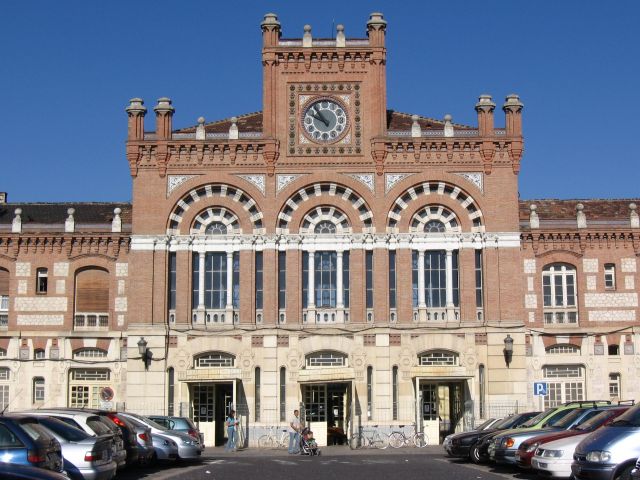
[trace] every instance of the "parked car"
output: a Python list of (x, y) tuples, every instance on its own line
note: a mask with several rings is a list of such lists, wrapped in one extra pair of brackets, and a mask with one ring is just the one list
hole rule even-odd
[(125, 449), (121, 431), (110, 421), (104, 419), (99, 416), (89, 412), (79, 410), (51, 409), (41, 409), (30, 411), (28, 415), (37, 416), (49, 416), (57, 418), (73, 426), (82, 430), (91, 435), (99, 436), (106, 435), (110, 435), (112, 440), (113, 460), (116, 462), (118, 469), (123, 468), (126, 464), (126, 457), (127, 453)]
[(631, 474), (630, 476), (631, 480), (640, 480), (640, 459), (639, 457), (633, 470), (632, 468)]
[[(587, 401), (585, 402), (570, 402), (548, 410), (547, 415), (538, 421), (532, 426), (527, 426), (523, 425), (524, 428), (516, 430), (508, 430), (495, 435), (488, 449), (489, 455), (492, 460), (499, 464), (505, 464), (516, 465), (516, 452), (521, 442), (539, 434), (544, 427), (547, 432), (555, 430), (565, 430), (570, 428), (581, 420), (584, 416), (589, 414), (590, 408), (599, 405), (609, 405), (610, 401), (602, 402)], [(563, 419), (568, 416), (568, 420), (564, 423)], [(578, 410), (577, 414), (571, 413)]]
[(0, 472), (2, 472), (2, 480), (70, 480), (66, 474), (53, 471), (37, 467), (12, 463), (0, 462)]
[[(606, 407), (602, 408), (598, 407), (593, 408), (591, 412), (583, 415), (581, 420), (570, 428), (566, 430), (547, 432), (533, 437), (526, 440), (521, 443), (516, 454), (516, 461), (518, 466), (525, 469), (531, 467), (531, 460), (538, 447), (549, 442), (572, 436), (585, 436), (600, 427), (608, 424), (631, 407), (627, 406), (619, 406), (617, 407)], [(580, 414), (578, 409), (562, 419), (556, 426), (559, 427), (561, 423), (571, 421), (571, 418)], [(573, 450), (568, 457), (572, 458)], [(569, 474), (570, 472), (570, 461), (569, 463)]]
[(81, 430), (53, 417), (40, 416), (34, 417), (38, 423), (50, 431), (60, 443), (64, 460), (64, 471), (74, 480), (111, 480), (116, 474), (117, 465), (112, 459), (112, 445), (111, 436), (94, 437)]
[(196, 439), (187, 434), (176, 431), (172, 431), (161, 425), (143, 416), (131, 413), (121, 413), (128, 418), (138, 419), (138, 421), (151, 428), (152, 435), (156, 435), (159, 434), (172, 440), (178, 445), (178, 459), (195, 459), (200, 458), (204, 446)]
[(457, 436), (463, 433), (478, 432), (487, 429), (492, 425), (502, 420), (503, 419), (497, 418), (490, 418), (485, 421), (478, 426), (468, 431), (455, 433), (447, 435), (444, 439), (442, 444), (448, 456), (452, 456), (450, 452), (451, 439), (456, 436)]
[(640, 405), (636, 405), (625, 412), (610, 424), (593, 432), (578, 444), (574, 453), (572, 467), (572, 475), (578, 480), (628, 479), (640, 454)]
[[(148, 433), (152, 443), (152, 456), (151, 460), (178, 460), (178, 446), (175, 441), (158, 433)], [(130, 416), (129, 421), (133, 423), (138, 428), (143, 428), (150, 431), (150, 428), (138, 420)]]
[(536, 449), (534, 457), (531, 460), (531, 467), (541, 475), (557, 478), (571, 478), (572, 474), (571, 469), (575, 449), (580, 442), (591, 433), (581, 434), (563, 438), (542, 444)]
[(478, 441), (483, 437), (489, 434), (502, 430), (514, 428), (538, 414), (540, 412), (528, 412), (526, 413), (516, 414), (510, 415), (489, 426), (489, 428), (476, 430), (469, 432), (463, 432), (451, 435), (445, 438), (444, 447), (448, 454), (455, 457), (469, 457), (473, 462), (478, 463), (481, 461), (478, 446)]
[(198, 440), (204, 446), (204, 435), (189, 417), (168, 416), (148, 416), (148, 418), (159, 424), (164, 426), (169, 429), (186, 433)]
[(60, 444), (50, 432), (31, 417), (19, 414), (0, 415), (0, 458), (3, 462), (37, 467), (61, 473), (63, 465), (63, 458)]

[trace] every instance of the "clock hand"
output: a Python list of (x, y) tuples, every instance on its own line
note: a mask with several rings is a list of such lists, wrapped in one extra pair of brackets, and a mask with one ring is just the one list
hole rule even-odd
[(326, 118), (321, 111), (322, 110), (317, 110), (317, 112), (320, 117), (319, 119), (328, 127), (329, 126), (329, 122)]

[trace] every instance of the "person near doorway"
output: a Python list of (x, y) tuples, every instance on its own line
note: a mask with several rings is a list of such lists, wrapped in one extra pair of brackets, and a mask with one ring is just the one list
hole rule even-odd
[(235, 417), (235, 411), (231, 410), (225, 422), (227, 427), (228, 439), (225, 447), (225, 451), (236, 451), (236, 428), (238, 424), (238, 420)]
[(289, 454), (295, 454), (299, 453), (300, 443), (300, 435), (301, 423), (299, 415), (299, 410), (294, 410), (293, 415), (290, 420), (289, 427), (289, 433), (290, 437), (288, 451)]

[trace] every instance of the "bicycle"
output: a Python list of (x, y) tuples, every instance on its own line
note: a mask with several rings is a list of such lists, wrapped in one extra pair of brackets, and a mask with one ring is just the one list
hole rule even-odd
[(377, 431), (378, 425), (373, 425), (369, 429), (361, 428), (359, 432), (352, 435), (349, 441), (349, 445), (351, 449), (371, 448), (386, 449), (389, 444), (389, 437), (386, 433)]
[[(389, 445), (393, 448), (399, 448), (410, 445), (411, 442), (416, 448), (424, 448), (428, 443), (428, 439), (424, 432), (417, 432), (417, 425), (412, 423), (413, 430), (413, 434), (409, 435), (410, 436), (405, 435), (404, 431), (394, 431), (389, 436)], [(400, 425), (399, 428), (403, 429), (406, 425)]]
[(282, 429), (282, 433), (278, 436), (277, 431), (278, 427), (274, 426), (269, 427), (269, 433), (261, 436), (258, 440), (258, 444), (259, 448), (287, 448), (289, 441), (289, 435), (286, 428)]

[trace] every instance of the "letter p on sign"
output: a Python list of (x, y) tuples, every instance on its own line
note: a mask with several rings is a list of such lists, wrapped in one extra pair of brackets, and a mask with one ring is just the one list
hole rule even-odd
[(534, 396), (545, 396), (547, 395), (548, 387), (548, 383), (544, 382), (535, 382), (534, 385)]

